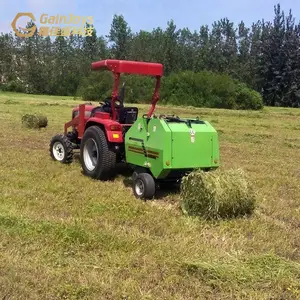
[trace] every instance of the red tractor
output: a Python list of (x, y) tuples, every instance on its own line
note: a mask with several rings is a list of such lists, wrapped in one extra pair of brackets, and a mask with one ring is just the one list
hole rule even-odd
[[(51, 140), (50, 145), (50, 154), (53, 159), (65, 164), (71, 163), (73, 159), (73, 149), (80, 149), (80, 158), (84, 173), (93, 178), (103, 180), (110, 180), (115, 174), (115, 167), (118, 162), (124, 161), (124, 157), (125, 151), (124, 147), (125, 135), (128, 130), (136, 120), (138, 116), (138, 107), (124, 107), (125, 86), (123, 86), (119, 94), (120, 77), (121, 73), (144, 75), (156, 77), (156, 84), (152, 100), (152, 105), (147, 115), (150, 118), (159, 98), (160, 81), (163, 74), (163, 65), (158, 63), (138, 62), (134, 61), (114, 60), (104, 60), (92, 63), (91, 70), (108, 70), (112, 72), (114, 77), (114, 83), (112, 96), (106, 99), (98, 106), (94, 106), (90, 104), (82, 104), (72, 110), (72, 120), (64, 125), (64, 134), (55, 135)], [(72, 128), (71, 132), (68, 128)]]
[[(92, 70), (105, 69), (113, 71), (114, 83), (112, 97), (108, 98), (99, 106), (87, 105), (83, 104), (73, 109), (71, 121), (65, 124), (64, 134), (53, 136), (50, 145), (50, 153), (52, 158), (63, 163), (72, 163), (73, 149), (80, 149), (80, 160), (84, 174), (95, 179), (106, 180), (112, 179), (116, 173), (116, 166), (120, 161), (134, 167), (133, 180), (133, 192), (137, 198), (150, 199), (155, 195), (156, 183), (159, 187), (164, 183), (178, 183), (186, 173), (198, 168), (206, 170), (213, 170), (219, 167), (219, 145), (217, 133), (211, 124), (198, 118), (181, 118), (177, 116), (161, 115), (157, 116), (153, 114), (156, 104), (159, 99), (158, 93), (163, 72), (163, 65), (155, 63), (113, 60), (107, 60), (92, 63)], [(147, 114), (138, 117), (138, 107), (124, 107), (124, 85), (118, 94), (121, 73), (127, 73), (153, 76), (156, 80), (156, 84), (152, 99), (152, 104)], [(67, 131), (72, 126), (72, 131)]]

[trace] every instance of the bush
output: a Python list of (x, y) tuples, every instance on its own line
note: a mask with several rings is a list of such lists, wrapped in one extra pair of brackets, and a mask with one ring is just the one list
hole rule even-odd
[(13, 80), (14, 81), (10, 81), (6, 84), (2, 84), (1, 86), (1, 90), (3, 91), (16, 92), (23, 93), (27, 92), (26, 89), (26, 88), (23, 83), (19, 81)]
[(101, 72), (93, 73), (89, 76), (83, 79), (81, 82), (77, 92), (77, 96), (81, 96), (85, 101), (99, 101), (110, 96), (111, 96), (113, 81), (113, 77), (111, 73), (107, 71), (103, 71)]
[[(197, 73), (190, 71), (175, 73), (163, 78), (160, 91), (162, 103), (168, 104), (201, 107), (236, 109), (261, 109), (263, 105), (262, 97), (256, 92), (250, 89), (246, 85), (234, 80), (229, 76), (206, 71)], [(111, 95), (113, 84), (113, 75), (107, 71), (102, 71), (97, 73), (92, 73), (89, 77), (82, 80), (77, 95), (82, 97), (86, 101), (95, 101), (102, 100)], [(155, 85), (155, 80), (149, 76), (131, 75), (121, 74), (121, 83), (126, 81), (125, 103), (150, 103)]]
[(261, 109), (263, 106), (262, 98), (260, 94), (248, 88), (243, 84), (232, 79), (230, 76), (206, 71), (197, 73), (189, 71), (173, 74), (172, 74), (165, 78), (164, 77), (161, 93), (161, 97), (164, 103), (168, 103), (176, 105), (183, 105), (201, 107), (233, 109)]
[(125, 75), (127, 76), (123, 76), (122, 81), (126, 82), (126, 86), (125, 101), (128, 103), (151, 103), (151, 101), (155, 86), (155, 80), (152, 78), (147, 76), (131, 75)]
[(246, 85), (242, 84), (238, 84), (236, 94), (236, 109), (249, 109), (258, 110), (262, 109), (264, 105), (263, 102), (262, 96), (257, 92), (248, 88)]
[(184, 177), (181, 186), (181, 206), (184, 212), (192, 216), (199, 216), (205, 219), (214, 219), (231, 218), (250, 215), (254, 211), (256, 198), (253, 188), (244, 172), (240, 169), (236, 170), (223, 171), (219, 170), (213, 172), (195, 171)]
[(193, 72), (188, 71), (186, 72), (178, 73), (169, 75), (168, 77), (164, 78), (161, 90), (161, 97), (163, 102), (172, 104), (176, 105), (199, 106), (203, 106), (204, 94), (203, 96), (204, 89), (200, 90), (199, 89), (200, 84), (197, 80), (197, 74)]
[(99, 88), (95, 87), (97, 86), (88, 85), (83, 91), (82, 96), (83, 100), (90, 101), (99, 101), (101, 98), (101, 94)]
[[(90, 76), (82, 81), (78, 90), (77, 95), (82, 97), (86, 101), (95, 101), (102, 100), (107, 97), (111, 96), (113, 88), (113, 75), (109, 72), (104, 71), (104, 72), (95, 73)], [(151, 78), (146, 76), (134, 75), (130, 75), (122, 74), (119, 89), (121, 88), (123, 82), (126, 82), (125, 95), (125, 103), (150, 103), (154, 89), (155, 85), (155, 81)]]

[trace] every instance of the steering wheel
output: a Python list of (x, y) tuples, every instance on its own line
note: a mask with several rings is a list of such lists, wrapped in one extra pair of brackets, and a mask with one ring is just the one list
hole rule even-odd
[[(111, 108), (112, 97), (109, 97), (105, 98), (103, 102), (100, 102), (100, 105), (106, 106)], [(121, 108), (122, 106), (121, 101), (117, 98), (115, 102), (115, 108)]]

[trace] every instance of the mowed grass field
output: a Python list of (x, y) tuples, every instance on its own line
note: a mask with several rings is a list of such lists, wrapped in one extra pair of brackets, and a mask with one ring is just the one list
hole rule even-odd
[[(219, 132), (222, 169), (243, 168), (251, 178), (258, 195), (257, 209), (251, 218), (209, 222), (185, 216), (180, 212), (178, 191), (162, 192), (158, 200), (145, 202), (134, 199), (127, 174), (120, 174), (113, 183), (94, 181), (82, 175), (78, 159), (69, 167), (50, 160), (48, 144), (52, 136), (63, 131), (63, 124), (70, 120), (72, 107), (80, 102), (68, 97), (56, 97), (1, 93), (0, 98), (0, 187), (0, 299), (202, 299), (300, 299), (300, 109), (266, 108), (261, 112), (253, 112), (207, 109), (189, 109), (159, 106), (156, 113), (174, 113), (181, 116), (197, 116), (211, 122)], [(49, 127), (41, 130), (30, 130), (22, 127), (21, 118), (24, 113), (43, 113), (48, 117)], [(140, 113), (145, 112), (148, 106), (139, 105)]]

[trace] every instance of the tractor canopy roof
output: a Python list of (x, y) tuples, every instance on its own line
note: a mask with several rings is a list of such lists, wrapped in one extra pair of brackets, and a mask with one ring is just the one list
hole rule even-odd
[(162, 77), (163, 75), (163, 65), (159, 63), (142, 62), (136, 61), (118, 60), (106, 59), (108, 60), (104, 60), (92, 63), (91, 68), (92, 70), (96, 70), (105, 69), (113, 72), (114, 73), (124, 73), (133, 74), (146, 75)]

